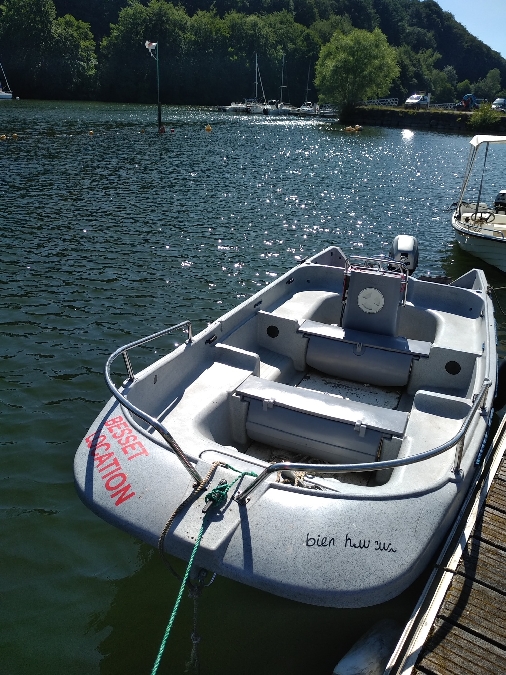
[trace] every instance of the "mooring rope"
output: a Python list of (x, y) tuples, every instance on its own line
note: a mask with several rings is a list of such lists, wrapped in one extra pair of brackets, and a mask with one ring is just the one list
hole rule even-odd
[[(184, 589), (188, 580), (193, 562), (201, 542), (204, 533), (209, 522), (208, 517), (213, 508), (218, 508), (226, 502), (227, 498), (228, 492), (242, 477), (247, 476), (257, 477), (256, 473), (247, 471), (241, 472), (229, 465), (216, 462), (212, 467), (205, 479), (197, 486), (190, 496), (194, 498), (196, 491), (200, 492), (205, 487), (205, 483), (210, 477), (217, 466), (220, 465), (239, 474), (234, 480), (229, 483), (223, 480), (205, 496), (206, 505), (203, 510), (204, 515), (200, 529), (198, 534), (184, 575), (176, 601), (159, 648), (158, 654), (153, 667), (151, 675), (156, 675), (173, 624), (183, 595)], [(188, 497), (176, 510), (171, 518), (166, 525), (162, 534), (165, 537), (175, 517), (189, 500)], [(162, 545), (163, 548), (163, 541), (161, 535)], [(160, 539), (159, 541), (159, 551), (160, 549)]]
[(198, 497), (199, 493), (206, 489), (207, 485), (211, 478), (215, 470), (218, 466), (227, 467), (228, 465), (222, 462), (216, 461), (212, 465), (209, 471), (200, 483), (196, 483), (193, 490), (190, 494), (175, 510), (165, 525), (159, 538), (158, 543), (158, 550), (162, 559), (173, 575), (181, 581), (182, 577), (174, 570), (170, 562), (166, 556), (164, 547), (165, 539), (177, 515), (188, 505)]

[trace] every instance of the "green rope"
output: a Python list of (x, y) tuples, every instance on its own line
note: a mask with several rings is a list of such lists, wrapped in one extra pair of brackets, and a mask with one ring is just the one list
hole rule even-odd
[(174, 607), (162, 640), (157, 657), (154, 664), (151, 675), (156, 675), (167, 641), (179, 607), (192, 565), (208, 522), (207, 518), (211, 507), (219, 508), (226, 500), (229, 489), (244, 476), (258, 477), (254, 472), (239, 472), (234, 468), (225, 464), (225, 468), (239, 473), (239, 476), (233, 481), (229, 483), (221, 483), (211, 490), (205, 497), (205, 501), (208, 506), (198, 535), (189, 560)]

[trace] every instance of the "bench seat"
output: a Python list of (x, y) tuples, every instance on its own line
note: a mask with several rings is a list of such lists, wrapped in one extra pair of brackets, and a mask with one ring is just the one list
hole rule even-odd
[(362, 331), (309, 321), (304, 321), (299, 328), (299, 332), (309, 339), (306, 354), (306, 364), (324, 373), (338, 377), (373, 385), (399, 387), (405, 386), (408, 382), (413, 359), (428, 358), (432, 343), (401, 337)]
[(430, 352), (431, 342), (410, 339), (399, 336), (392, 336), (342, 328), (338, 326), (321, 323), (309, 320), (304, 320), (298, 331), (309, 337), (314, 336), (322, 337), (347, 343), (351, 343), (388, 351), (392, 351), (419, 357), (428, 357)]
[(335, 395), (308, 390), (270, 381), (251, 375), (236, 389), (235, 394), (249, 404), (246, 422), (246, 432), (250, 438), (269, 445), (307, 454), (331, 462), (363, 462), (372, 461), (376, 458), (382, 439), (403, 438), (408, 419), (408, 413), (348, 400)]

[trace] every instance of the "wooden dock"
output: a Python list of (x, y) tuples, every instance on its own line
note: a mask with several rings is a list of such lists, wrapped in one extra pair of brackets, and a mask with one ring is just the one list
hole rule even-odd
[(477, 480), (474, 494), (470, 494), (467, 506), (461, 513), (461, 517), (437, 562), (423, 593), (385, 670), (385, 675), (506, 675), (506, 418), (504, 418), (484, 460), (482, 474)]

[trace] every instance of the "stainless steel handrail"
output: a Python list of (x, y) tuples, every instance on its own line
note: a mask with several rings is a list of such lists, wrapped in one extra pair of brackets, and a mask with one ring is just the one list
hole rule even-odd
[(143, 420), (157, 431), (167, 443), (196, 482), (200, 483), (202, 478), (188, 459), (183, 451), (167, 429), (160, 422), (132, 404), (124, 395), (119, 392), (110, 375), (111, 363), (121, 354), (124, 359), (128, 374), (129, 380), (133, 382), (135, 377), (129, 357), (128, 352), (132, 348), (137, 347), (179, 329), (186, 328), (188, 333), (188, 343), (191, 344), (192, 338), (192, 331), (191, 322), (187, 320), (146, 337), (130, 343), (117, 349), (107, 360), (104, 371), (105, 378), (107, 385), (115, 398), (126, 408), (136, 416)]
[(334, 465), (324, 464), (310, 464), (281, 462), (270, 465), (239, 494), (235, 498), (238, 503), (244, 504), (253, 491), (272, 473), (280, 471), (304, 471), (314, 473), (340, 473), (385, 470), (416, 463), (438, 455), (450, 449), (459, 444), (453, 469), (456, 474), (460, 474), (460, 463), (463, 452), (464, 437), (476, 412), (480, 407), (489, 387), (493, 383), (485, 377), (481, 389), (459, 431), (454, 437), (445, 443), (430, 450), (410, 457), (369, 463), (355, 464), (338, 464)]
[(366, 269), (376, 270), (382, 272), (391, 272), (393, 271), (402, 275), (402, 282), (403, 286), (402, 295), (402, 304), (406, 305), (408, 282), (409, 275), (405, 262), (396, 260), (390, 258), (384, 257), (350, 256), (345, 263), (345, 276), (350, 274), (350, 268), (354, 267), (359, 267)]
[(396, 260), (382, 256), (359, 256), (353, 255), (346, 260), (345, 271), (348, 271), (350, 267), (357, 266), (363, 267), (367, 269), (373, 269), (373, 265), (379, 270), (387, 272), (388, 271), (392, 271), (391, 267), (396, 266), (399, 272), (403, 273), (407, 277), (408, 275), (405, 262)]

